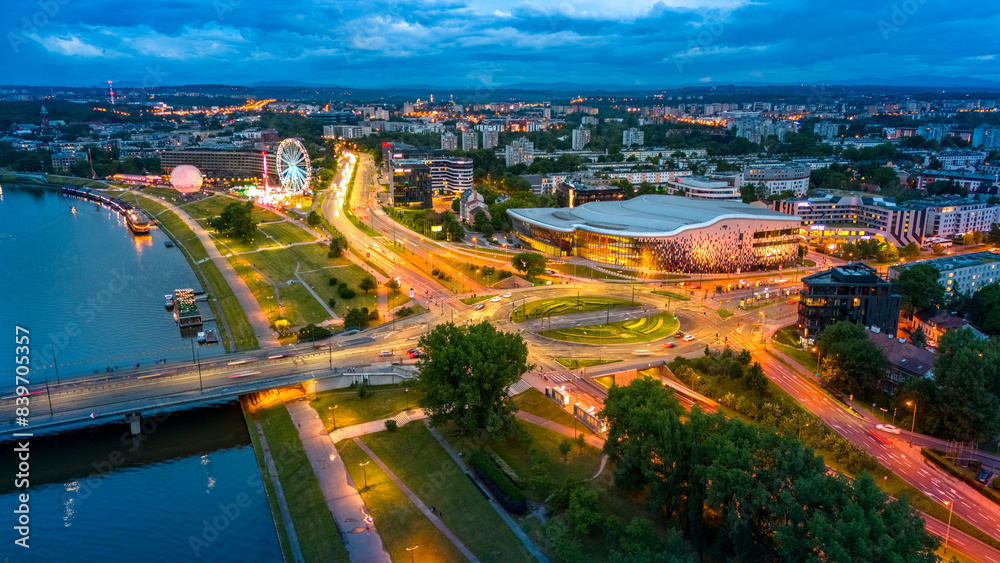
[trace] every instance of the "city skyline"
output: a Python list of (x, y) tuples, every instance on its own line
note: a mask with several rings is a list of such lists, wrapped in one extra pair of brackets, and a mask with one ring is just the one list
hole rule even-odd
[(1000, 41), (986, 33), (973, 46), (964, 41), (970, 28), (987, 28), (1000, 18), (986, 3), (934, 4), (919, 0), (876, 6), (860, 2), (841, 3), (835, 12), (818, 5), (780, 0), (764, 4), (734, 1), (644, 2), (613, 6), (595, 2), (368, 2), (358, 5), (299, 2), (292, 6), (247, 0), (173, 3), (169, 6), (129, 5), (105, 9), (60, 2), (12, 5), (0, 69), (7, 84), (93, 86), (112, 80), (123, 86), (144, 87), (196, 84), (300, 83), (368, 87), (419, 84), (446, 87), (497, 88), (513, 84), (566, 83), (616, 85), (650, 88), (702, 84), (746, 84), (849, 83), (874, 77), (890, 85), (901, 76), (908, 85), (1000, 86), (996, 62)]

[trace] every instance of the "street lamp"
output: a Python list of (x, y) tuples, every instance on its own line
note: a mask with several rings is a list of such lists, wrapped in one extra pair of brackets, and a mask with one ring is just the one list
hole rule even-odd
[(954, 504), (963, 497), (957, 496), (955, 501), (944, 501), (945, 505), (949, 506), (949, 518), (946, 533), (944, 545), (944, 552), (947, 553), (949, 538), (950, 540), (950, 531), (951, 523), (953, 512)]
[(334, 430), (338, 429), (337, 428), (336, 420), (335, 416), (336, 410), (337, 409), (339, 405), (334, 405), (327, 408), (332, 411)]
[(359, 464), (363, 469), (364, 478), (365, 484), (365, 489), (369, 488), (368, 487), (367, 480), (366, 468), (367, 466), (370, 462), (370, 460)]
[(404, 393), (406, 401), (406, 408), (407, 412), (409, 410), (408, 403), (408, 388), (404, 388)]
[(414, 544), (414, 545), (406, 547), (406, 551), (410, 552), (411, 554), (411, 563), (413, 563), (414, 553), (413, 553), (419, 546), (419, 544)]
[(915, 401), (907, 401), (906, 404), (908, 406), (913, 406), (913, 415), (911, 425), (911, 433), (909, 437), (909, 446), (912, 446), (912, 440), (915, 427), (915, 417), (917, 408)]

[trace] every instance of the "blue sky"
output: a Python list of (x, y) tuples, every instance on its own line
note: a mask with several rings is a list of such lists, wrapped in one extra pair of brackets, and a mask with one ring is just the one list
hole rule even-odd
[(776, 0), (673, 0), (668, 2), (571, 0), (430, 0), (422, 1), (178, 0), (139, 2), (112, 0), (35, 0), (4, 3), (4, 39), (0, 45), (0, 83), (39, 85), (99, 85), (109, 80), (132, 85), (243, 84), (265, 81), (292, 81), (360, 87), (402, 84), (490, 87), (522, 82), (562, 82), (671, 86), (702, 83), (793, 83), (917, 75), (967, 76), (1000, 81), (1000, 11), (993, 2), (962, 0), (840, 0), (836, 2)]

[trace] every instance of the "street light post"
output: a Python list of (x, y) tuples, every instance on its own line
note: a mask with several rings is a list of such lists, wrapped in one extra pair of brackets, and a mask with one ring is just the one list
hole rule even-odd
[(909, 437), (909, 446), (913, 447), (912, 446), (912, 440), (915, 427), (915, 418), (917, 407), (915, 401), (906, 401), (907, 406), (913, 406), (913, 415), (911, 425), (911, 433)]
[(370, 462), (370, 460), (359, 464), (363, 469), (365, 488), (366, 489), (368, 488), (367, 479), (366, 467)]
[(951, 522), (953, 513), (954, 503), (962, 499), (958, 495), (954, 501), (944, 501), (945, 504), (949, 506), (949, 518), (946, 533), (944, 545), (944, 552), (947, 553), (948, 545), (950, 537), (950, 532)]
[(410, 552), (411, 554), (411, 563), (413, 563), (414, 553), (413, 553), (419, 546), (419, 544), (414, 544), (414, 545), (406, 547), (406, 551)]
[(409, 409), (408, 404), (408, 388), (404, 388), (404, 393), (406, 401), (406, 411), (410, 410)]
[(58, 363), (56, 355), (54, 348), (54, 345), (50, 345), (51, 351), (52, 349), (53, 361), (53, 365), (56, 373), (57, 383), (58, 384), (60, 384), (58, 370)]

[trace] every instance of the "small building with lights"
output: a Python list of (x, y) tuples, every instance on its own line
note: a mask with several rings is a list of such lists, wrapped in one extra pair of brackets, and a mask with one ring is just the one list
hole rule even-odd
[(578, 256), (602, 263), (646, 272), (741, 273), (789, 264), (797, 257), (800, 221), (798, 217), (733, 201), (717, 201), (665, 195), (644, 195), (624, 201), (595, 201), (570, 208), (537, 208), (508, 210), (514, 230), (524, 246), (556, 256)]
[(876, 327), (882, 333), (895, 336), (898, 326), (901, 296), (893, 292), (892, 283), (878, 274), (876, 270), (862, 263), (856, 263), (835, 267), (803, 278), (798, 307), (798, 331), (801, 336), (812, 339), (818, 338), (829, 325), (839, 321), (859, 323), (867, 327)]

